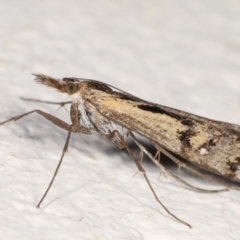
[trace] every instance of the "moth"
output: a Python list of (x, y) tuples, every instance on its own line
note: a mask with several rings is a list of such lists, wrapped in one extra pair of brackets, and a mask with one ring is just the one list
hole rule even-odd
[[(70, 112), (71, 123), (69, 124), (52, 115), (37, 109), (11, 118), (5, 121), (0, 123), (2, 125), (8, 122), (16, 121), (30, 114), (35, 113), (39, 114), (43, 117), (64, 130), (68, 131), (68, 135), (62, 153), (61, 157), (54, 174), (48, 187), (37, 206), (39, 207), (50, 189), (57, 174), (68, 146), (70, 137), (72, 133), (76, 133), (89, 134), (98, 133), (104, 138), (112, 142), (119, 148), (125, 148), (135, 163), (138, 169), (143, 175), (152, 193), (157, 201), (164, 209), (169, 214), (175, 219), (181, 223), (191, 227), (191, 225), (176, 216), (161, 202), (153, 188), (141, 163), (143, 155), (146, 154), (157, 166), (162, 173), (170, 175), (189, 187), (195, 190), (206, 192), (217, 192), (226, 190), (232, 187), (222, 183), (227, 189), (213, 190), (207, 190), (196, 187), (186, 182), (171, 171), (165, 168), (160, 162), (160, 153), (164, 154), (174, 161), (177, 165), (190, 171), (213, 182), (218, 182), (206, 176), (194, 169), (190, 167), (176, 157), (176, 155), (187, 160), (205, 170), (236, 182), (240, 182), (240, 126), (235, 124), (228, 123), (212, 120), (182, 111), (143, 100), (110, 85), (94, 80), (78, 78), (64, 78), (60, 80), (41, 74), (35, 74), (37, 82), (52, 88), (59, 92), (67, 95), (71, 98), (71, 102), (61, 102), (61, 106), (71, 103)], [(136, 133), (146, 138), (157, 150), (156, 155), (152, 155), (138, 140), (133, 133)], [(128, 146), (127, 141), (130, 137), (136, 143), (140, 150), (140, 154), (137, 158)]]

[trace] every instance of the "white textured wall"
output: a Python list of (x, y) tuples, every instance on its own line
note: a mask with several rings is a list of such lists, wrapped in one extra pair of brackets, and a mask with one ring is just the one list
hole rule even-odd
[[(91, 78), (106, 82), (145, 99), (212, 118), (231, 122), (240, 123), (240, 2), (232, 0), (227, 1), (213, 0), (180, 1), (176, 0), (148, 0), (126, 1), (108, 0), (90, 1), (76, 0), (60, 1), (0, 0), (0, 121), (15, 115), (39, 108), (69, 121), (68, 116), (63, 109), (56, 113), (58, 107), (21, 101), (18, 97), (23, 96), (49, 100), (67, 100), (51, 90), (34, 83), (32, 73), (42, 73), (61, 78), (69, 76)], [(7, 239), (148, 239), (238, 239), (240, 232), (240, 193), (236, 191), (214, 194), (202, 194), (190, 191), (172, 179), (158, 178), (158, 170), (152, 165), (147, 165), (146, 169), (158, 195), (171, 211), (194, 226), (191, 230), (175, 221), (165, 213), (152, 196), (141, 174), (132, 177), (136, 172), (136, 168), (125, 152), (117, 149), (111, 144), (95, 136), (73, 136), (62, 166), (52, 189), (39, 210), (35, 206), (41, 197), (53, 173), (59, 159), (67, 133), (59, 129), (38, 116), (34, 115), (15, 123), (0, 127), (0, 239)], [(186, 174), (185, 179), (206, 189), (210, 184)]]

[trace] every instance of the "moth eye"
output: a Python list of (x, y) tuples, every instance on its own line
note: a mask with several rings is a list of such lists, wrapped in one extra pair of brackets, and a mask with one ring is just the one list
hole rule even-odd
[(67, 85), (66, 92), (70, 95), (74, 94), (78, 89), (78, 86), (75, 84), (71, 83)]

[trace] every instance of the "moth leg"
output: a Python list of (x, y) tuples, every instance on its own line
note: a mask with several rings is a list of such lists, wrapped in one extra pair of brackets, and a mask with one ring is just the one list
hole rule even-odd
[(143, 160), (143, 157), (144, 155), (142, 150), (140, 148), (140, 153), (139, 154), (138, 159), (142, 164)]
[(160, 150), (159, 149), (154, 157), (153, 157), (151, 153), (149, 153), (145, 147), (138, 141), (134, 134), (130, 131), (130, 135), (133, 139), (134, 141), (141, 150), (143, 152), (159, 167), (159, 165), (163, 168), (165, 172), (163, 173), (167, 173), (182, 183), (194, 190), (197, 191), (208, 193), (215, 193), (225, 191), (229, 190), (228, 189), (210, 190), (200, 188), (192, 185), (180, 178), (176, 175), (162, 166), (156, 158), (159, 154)]
[[(72, 125), (70, 125), (58, 118), (52, 115), (40, 110), (36, 109), (37, 110), (33, 110), (24, 114), (18, 115), (11, 118), (5, 121), (0, 123), (0, 125), (3, 125), (7, 123), (12, 121), (16, 121), (29, 115), (33, 113), (36, 113), (40, 115), (46, 119), (51, 122), (55, 125), (65, 130), (69, 131), (71, 126)], [(86, 127), (81, 126), (77, 125), (79, 126), (73, 126), (72, 131), (72, 132), (79, 133), (88, 134), (92, 134), (94, 130), (95, 129), (84, 128)]]
[(190, 184), (182, 179), (172, 172), (168, 170), (167, 169), (167, 173), (177, 180), (178, 181), (187, 186), (191, 189), (195, 191), (206, 193), (215, 193), (227, 191), (229, 190), (228, 188), (216, 190), (210, 190), (197, 187), (191, 184)]
[(56, 169), (52, 178), (48, 186), (48, 187), (43, 196), (39, 202), (37, 206), (39, 208), (42, 202), (46, 196), (52, 185), (57, 174), (61, 164), (64, 156), (67, 150), (69, 144), (69, 140), (72, 132), (78, 133), (91, 134), (92, 134), (95, 130), (91, 128), (89, 129), (79, 125), (70, 125), (68, 124), (56, 117), (40, 110), (34, 110), (24, 114), (18, 115), (9, 119), (5, 121), (0, 123), (0, 125), (13, 121), (16, 121), (22, 118), (35, 112), (39, 114), (57, 126), (63, 129), (68, 131), (68, 135), (63, 149), (62, 154)]
[[(204, 179), (205, 179), (210, 182), (216, 184), (226, 187), (228, 189), (222, 189), (219, 191), (227, 191), (229, 189), (233, 189), (239, 191), (240, 191), (240, 189), (236, 187), (229, 185), (213, 179), (213, 178), (207, 176), (194, 169), (193, 168), (188, 166), (179, 160), (169, 152), (163, 148), (159, 146), (157, 147), (155, 147), (165, 155), (168, 157), (180, 167), (182, 167), (190, 172), (191, 172)], [(152, 144), (155, 146), (153, 142)]]
[(44, 194), (39, 202), (37, 206), (38, 209), (45, 198), (53, 183), (60, 167), (64, 156), (67, 151), (68, 147), (71, 134), (72, 133), (73, 125), (71, 125), (69, 129), (68, 134), (63, 150), (62, 149), (62, 154), (56, 169), (50, 182)]
[[(163, 208), (167, 213), (179, 222), (187, 226), (191, 229), (192, 227), (191, 225), (184, 221), (179, 218), (170, 211), (168, 209), (160, 200), (157, 195), (152, 186), (148, 178), (145, 170), (140, 163), (138, 159), (136, 159), (136, 158), (128, 146), (126, 142), (120, 133), (116, 130), (112, 131), (110, 134), (106, 134), (106, 135), (101, 132), (95, 124), (91, 121), (92, 124), (95, 130), (102, 136), (110, 141), (112, 141), (117, 137), (121, 140), (118, 142), (114, 141), (115, 144), (120, 148), (126, 148), (126, 149), (128, 153), (135, 163), (139, 171), (142, 172), (143, 175), (153, 195), (155, 199)], [(160, 163), (155, 159), (153, 160), (158, 163)], [(163, 166), (159, 165), (161, 169), (163, 168), (161, 167)], [(164, 171), (166, 170), (163, 167)], [(131, 135), (131, 130), (130, 133)]]
[(139, 171), (142, 172), (143, 175), (153, 195), (156, 200), (162, 207), (167, 213), (180, 223), (181, 223), (189, 227), (190, 228), (192, 228), (192, 226), (186, 222), (182, 220), (175, 215), (170, 211), (168, 209), (160, 200), (157, 195), (148, 178), (144, 168), (142, 166), (138, 160), (134, 155), (128, 146), (121, 134), (116, 130), (115, 130), (109, 134), (106, 135), (102, 134), (94, 123), (92, 123), (96, 131), (97, 132), (101, 135), (103, 136), (110, 141), (116, 137), (117, 137), (121, 140), (118, 145), (116, 142), (115, 142), (119, 148), (126, 148), (127, 151), (135, 163)]
[(37, 102), (50, 104), (57, 105), (65, 106), (65, 105), (73, 103), (70, 101), (62, 102), (58, 102), (48, 101), (36, 99), (30, 98), (20, 97), (21, 100), (28, 101)]
[(152, 160), (155, 165), (160, 169), (160, 173), (163, 173), (164, 177), (167, 178), (166, 173), (167, 171), (160, 163), (156, 158), (152, 156), (152, 154), (148, 152), (144, 146), (138, 141), (131, 131), (130, 130), (130, 134), (136, 144), (139, 148), (141, 152), (145, 153), (149, 158), (151, 160)]
[(58, 102), (48, 101), (36, 99), (30, 98), (20, 97), (21, 100), (27, 101), (38, 102), (43, 103), (56, 105), (60, 105), (58, 109), (57, 108), (57, 112), (62, 106), (68, 113), (68, 111), (65, 106), (65, 105), (73, 103), (70, 101), (62, 102)]
[(118, 131), (115, 130), (114, 133), (117, 134), (120, 139), (122, 139), (122, 143), (123, 142), (125, 143), (125, 147), (131, 157), (134, 161), (139, 171), (142, 172), (143, 175), (150, 189), (156, 200), (163, 208), (167, 213), (179, 222), (187, 226), (191, 229), (192, 227), (191, 225), (184, 221), (179, 218), (171, 212), (168, 209), (160, 200), (157, 195), (148, 178), (145, 170), (140, 163), (135, 157), (134, 155), (123, 138)]

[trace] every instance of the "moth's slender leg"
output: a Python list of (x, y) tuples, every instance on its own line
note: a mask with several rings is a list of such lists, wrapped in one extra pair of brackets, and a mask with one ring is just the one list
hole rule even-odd
[(228, 188), (216, 190), (209, 190), (197, 187), (191, 184), (190, 184), (179, 177), (175, 174), (168, 170), (167, 169), (167, 173), (177, 180), (178, 181), (187, 186), (191, 189), (195, 191), (197, 191), (205, 193), (217, 193), (226, 191), (230, 190)]
[(48, 101), (36, 99), (30, 98), (20, 97), (21, 100), (28, 101), (37, 102), (50, 104), (57, 105), (65, 106), (65, 105), (73, 103), (71, 102), (73, 101), (59, 102)]
[(68, 135), (66, 140), (65, 145), (63, 149), (62, 155), (56, 169), (49, 185), (43, 196), (39, 202), (37, 206), (39, 208), (42, 202), (43, 201), (52, 185), (55, 178), (57, 174), (63, 159), (64, 155), (67, 150), (71, 133), (73, 132), (78, 133), (90, 134), (94, 132), (96, 130), (89, 128), (91, 129), (78, 125), (70, 125), (66, 123), (58, 118), (40, 110), (35, 110), (19, 115), (11, 118), (1, 123), (0, 124), (1, 125), (12, 121), (16, 121), (22, 118), (35, 112), (39, 114), (54, 124), (63, 129), (68, 131)]
[[(230, 190), (228, 188), (224, 189), (214, 190), (203, 189), (195, 186), (191, 184), (190, 184), (182, 179), (172, 172), (165, 168), (166, 172), (178, 181), (182, 183), (192, 189), (192, 190), (206, 193), (216, 193), (226, 191)], [(158, 158), (158, 162), (160, 162), (160, 153), (162, 153), (158, 150), (154, 157), (156, 159), (157, 156)]]
[(142, 164), (143, 160), (143, 155), (144, 157), (143, 151), (140, 150), (139, 157), (138, 155), (138, 159)]
[(37, 208), (39, 208), (42, 202), (46, 196), (54, 181), (59, 169), (62, 162), (64, 156), (67, 151), (69, 143), (70, 138), (72, 131), (73, 125), (71, 125), (69, 131), (68, 130), (68, 135), (63, 149), (62, 154), (56, 169), (52, 178), (44, 194), (39, 202), (37, 206)]
[[(229, 185), (213, 179), (213, 178), (207, 176), (188, 166), (179, 160), (166, 150), (165, 149), (158, 146), (158, 148), (162, 153), (168, 157), (180, 167), (182, 167), (190, 172), (191, 172), (201, 177), (206, 180), (215, 184), (217, 184), (225, 187), (229, 189), (233, 189), (239, 191), (240, 191), (240, 189), (236, 187)], [(154, 144), (153, 145), (157, 148)]]
[(157, 150), (156, 155), (155, 153), (154, 159), (157, 159), (160, 164), (161, 152), (162, 151)]
[[(40, 110), (33, 110), (29, 112), (27, 112), (27, 113), (15, 116), (5, 121), (0, 123), (0, 125), (3, 125), (7, 123), (12, 121), (16, 121), (33, 113), (36, 113), (42, 116), (51, 122), (55, 125), (65, 130), (69, 131), (71, 125), (70, 125), (58, 118), (52, 115), (47, 113)], [(93, 131), (93, 129), (86, 128), (82, 126), (78, 126), (76, 127), (74, 126), (72, 130), (72, 132), (78, 133), (91, 134)]]
[(119, 138), (125, 143), (125, 147), (127, 150), (129, 154), (134, 161), (139, 171), (142, 172), (143, 175), (148, 185), (156, 200), (163, 208), (167, 213), (179, 222), (189, 227), (190, 228), (192, 228), (192, 226), (186, 222), (182, 220), (175, 215), (167, 209), (167, 207), (161, 202), (152, 186), (148, 178), (145, 170), (139, 162), (135, 157), (134, 155), (121, 135), (117, 130), (116, 130), (111, 133), (118, 135)]
[[(165, 168), (164, 169), (165, 173), (166, 172), (173, 177), (182, 183), (194, 190), (197, 191), (208, 193), (215, 193), (225, 191), (229, 190), (228, 189), (210, 190), (200, 188), (192, 185), (188, 183), (182, 179), (177, 176), (173, 173)], [(155, 158), (158, 154), (154, 155), (156, 156), (154, 158), (151, 153), (149, 153), (145, 147), (140, 143), (132, 132), (130, 132), (130, 134), (134, 141), (143, 153), (144, 152), (157, 166), (161, 165)]]
[(92, 123), (96, 131), (97, 132), (101, 135), (105, 137), (107, 139), (111, 141), (117, 136), (121, 141), (117, 146), (121, 148), (125, 147), (127, 150), (129, 154), (135, 163), (139, 171), (142, 172), (143, 175), (150, 189), (156, 200), (163, 208), (167, 213), (179, 222), (189, 227), (190, 228), (192, 228), (192, 226), (186, 222), (182, 220), (168, 210), (166, 206), (162, 203), (156, 194), (149, 180), (145, 171), (145, 170), (137, 159), (132, 152), (128, 146), (124, 139), (121, 135), (117, 130), (115, 130), (109, 134), (106, 135), (102, 134), (94, 123)]
[[(160, 165), (161, 153), (158, 149), (156, 153), (153, 157), (155, 159), (159, 162)], [(162, 173), (160, 171), (159, 175), (159, 179), (160, 178)], [(166, 171), (168, 170), (166, 169), (165, 169)], [(164, 177), (167, 178), (167, 176)]]
[(157, 159), (152, 156), (152, 154), (147, 151), (146, 148), (143, 147), (143, 146), (136, 138), (132, 133), (130, 130), (130, 134), (136, 144), (142, 152), (146, 154), (149, 158), (150, 159), (153, 161), (155, 165), (159, 168), (161, 172), (159, 173), (163, 173), (164, 177), (167, 178), (166, 174), (166, 170), (160, 163)]
[(28, 98), (20, 97), (21, 100), (28, 101), (37, 102), (49, 104), (60, 105), (58, 109), (57, 108), (57, 112), (62, 106), (68, 113), (68, 111), (65, 106), (65, 105), (73, 103), (70, 101), (63, 102), (59, 102), (47, 101), (41, 100), (30, 98)]

